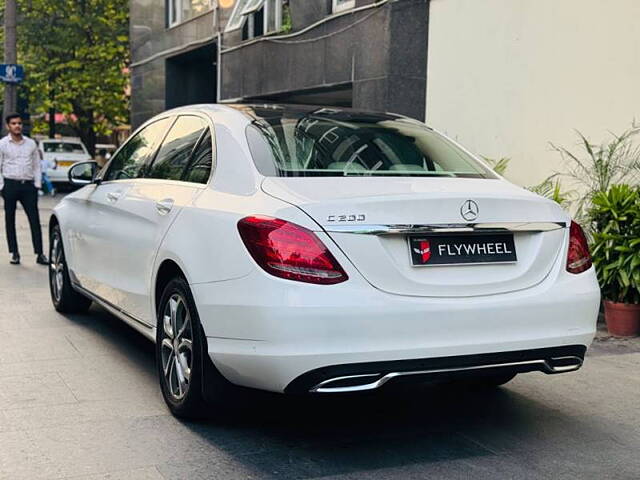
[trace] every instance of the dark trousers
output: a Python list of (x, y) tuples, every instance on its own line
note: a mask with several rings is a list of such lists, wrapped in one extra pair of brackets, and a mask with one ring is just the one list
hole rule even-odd
[(38, 194), (33, 182), (25, 182), (13, 180), (5, 178), (2, 193), (4, 199), (5, 219), (6, 232), (10, 254), (19, 252), (17, 241), (15, 221), (15, 214), (18, 200), (22, 205), (28, 218), (30, 226), (33, 246), (35, 254), (41, 254), (43, 250), (42, 247), (42, 236), (38, 208)]

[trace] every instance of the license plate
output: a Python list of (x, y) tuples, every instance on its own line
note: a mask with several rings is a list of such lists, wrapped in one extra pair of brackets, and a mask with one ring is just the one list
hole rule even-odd
[(58, 166), (62, 166), (65, 167), (73, 165), (76, 162), (72, 161), (58, 161), (56, 162)]
[(444, 235), (417, 235), (408, 237), (410, 253), (413, 266), (451, 265), (502, 263), (513, 263), (517, 261), (514, 239), (512, 233), (499, 233), (497, 234), (466, 234)]

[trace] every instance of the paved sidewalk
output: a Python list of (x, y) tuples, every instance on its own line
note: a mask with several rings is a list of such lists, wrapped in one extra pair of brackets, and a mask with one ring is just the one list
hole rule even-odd
[[(640, 479), (640, 357), (637, 341), (614, 341), (601, 334), (581, 371), (565, 375), (525, 374), (496, 391), (468, 391), (439, 388), (414, 389), (400, 394), (314, 400), (265, 395), (255, 396), (255, 408), (238, 418), (183, 424), (168, 414), (156, 382), (153, 345), (116, 319), (94, 306), (89, 315), (61, 316), (52, 309), (49, 298), (46, 267), (37, 266), (30, 254), (29, 232), (24, 213), (19, 212), (19, 238), (24, 264), (9, 266), (3, 229), (0, 233), (0, 455), (0, 479), (246, 479), (302, 479), (311, 478), (350, 479), (586, 479)], [(45, 197), (40, 205), (44, 225), (54, 201)]]

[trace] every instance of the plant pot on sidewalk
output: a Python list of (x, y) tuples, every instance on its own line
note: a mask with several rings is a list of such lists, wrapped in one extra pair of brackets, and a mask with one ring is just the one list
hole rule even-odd
[(589, 218), (592, 228), (592, 239), (591, 252), (604, 302), (605, 312), (605, 320), (610, 335), (625, 337), (640, 335), (640, 187), (623, 184), (613, 184), (607, 190), (594, 193), (591, 199), (592, 206), (589, 211)]
[(631, 337), (640, 335), (640, 305), (634, 304), (620, 303), (604, 300), (605, 320), (608, 331), (611, 335), (621, 337)]

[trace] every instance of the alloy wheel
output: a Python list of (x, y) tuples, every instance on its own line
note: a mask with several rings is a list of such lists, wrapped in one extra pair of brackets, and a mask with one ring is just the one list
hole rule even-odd
[(193, 331), (191, 317), (185, 300), (179, 293), (173, 293), (165, 304), (163, 311), (161, 351), (162, 369), (167, 390), (176, 402), (182, 400), (189, 391), (193, 361)]
[(56, 302), (60, 302), (62, 297), (62, 293), (64, 281), (64, 260), (62, 248), (62, 244), (58, 235), (55, 235), (50, 256), (50, 279), (52, 291)]

